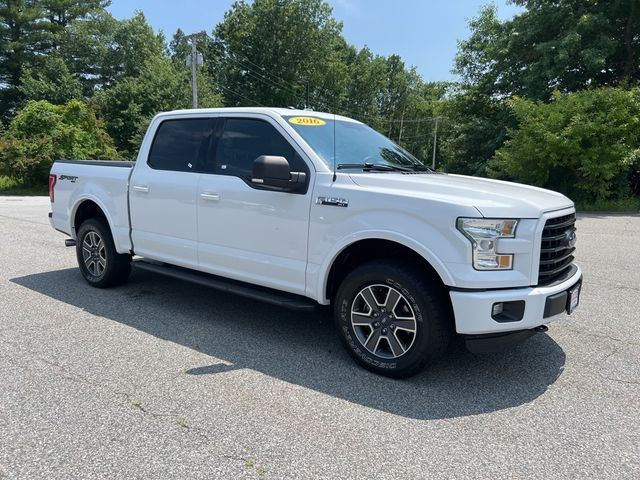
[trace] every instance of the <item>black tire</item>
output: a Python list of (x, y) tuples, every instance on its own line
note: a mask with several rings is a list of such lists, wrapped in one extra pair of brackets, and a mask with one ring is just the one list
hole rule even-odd
[(77, 232), (76, 254), (79, 267), (84, 279), (92, 286), (98, 288), (107, 288), (125, 283), (129, 276), (131, 268), (131, 254), (120, 254), (116, 251), (109, 227), (103, 219), (93, 218), (83, 222)]
[[(407, 263), (390, 260), (381, 260), (367, 263), (355, 269), (344, 279), (335, 297), (334, 318), (341, 338), (348, 351), (358, 364), (369, 370), (382, 375), (395, 378), (406, 378), (420, 372), (430, 361), (445, 353), (453, 333), (453, 324), (446, 290), (423, 272)], [(393, 304), (398, 293), (401, 298), (393, 306), (391, 313), (377, 302)], [(369, 323), (375, 314), (377, 321), (363, 327), (359, 322)], [(376, 301), (377, 312), (368, 306), (370, 301)], [(414, 334), (406, 329), (414, 325)], [(403, 328), (393, 323), (403, 323)]]

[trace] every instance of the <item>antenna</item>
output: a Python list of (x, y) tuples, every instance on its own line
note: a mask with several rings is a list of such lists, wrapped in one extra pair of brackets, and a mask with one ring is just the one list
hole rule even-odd
[(336, 116), (335, 111), (334, 109), (333, 118), (333, 171), (333, 180), (331, 181), (335, 182), (337, 178), (336, 171)]

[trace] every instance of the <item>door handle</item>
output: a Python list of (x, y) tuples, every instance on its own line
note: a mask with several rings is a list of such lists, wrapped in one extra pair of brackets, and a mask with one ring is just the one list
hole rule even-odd
[(133, 190), (138, 192), (147, 193), (149, 192), (149, 187), (145, 185), (134, 185), (133, 188)]
[(212, 201), (218, 201), (220, 200), (220, 196), (219, 194), (209, 193), (201, 193), (200, 196), (203, 200)]

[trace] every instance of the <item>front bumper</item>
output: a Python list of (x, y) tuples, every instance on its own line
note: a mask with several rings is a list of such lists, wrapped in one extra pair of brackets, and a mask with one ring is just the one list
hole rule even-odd
[[(549, 314), (548, 297), (568, 291), (582, 280), (582, 270), (577, 265), (575, 272), (568, 278), (560, 283), (551, 286), (479, 291), (467, 291), (451, 290), (450, 295), (454, 313), (457, 333), (467, 335), (477, 335), (533, 329), (557, 319), (564, 314), (564, 309), (559, 313)], [(524, 301), (524, 311), (521, 319), (516, 321), (497, 321), (492, 318), (492, 309), (494, 304), (500, 302), (515, 302)], [(545, 319), (545, 306), (547, 306), (547, 315)]]

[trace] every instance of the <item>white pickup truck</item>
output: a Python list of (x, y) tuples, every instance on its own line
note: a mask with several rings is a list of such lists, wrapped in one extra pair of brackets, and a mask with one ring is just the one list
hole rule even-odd
[(572, 201), (558, 193), (520, 184), (434, 172), (392, 141), (360, 122), (331, 114), (271, 108), (237, 108), (176, 111), (157, 115), (150, 124), (135, 162), (87, 161), (56, 161), (49, 177), (52, 227), (70, 237), (65, 244), (76, 247), (79, 270), (90, 285), (103, 288), (125, 283), (133, 266), (306, 312), (319, 305), (332, 305), (338, 331), (350, 355), (362, 366), (386, 376), (403, 377), (414, 374), (446, 349), (454, 334), (462, 335), (469, 349), (478, 353), (546, 330), (545, 324), (573, 311), (578, 304), (583, 273), (574, 263), (575, 211)]

